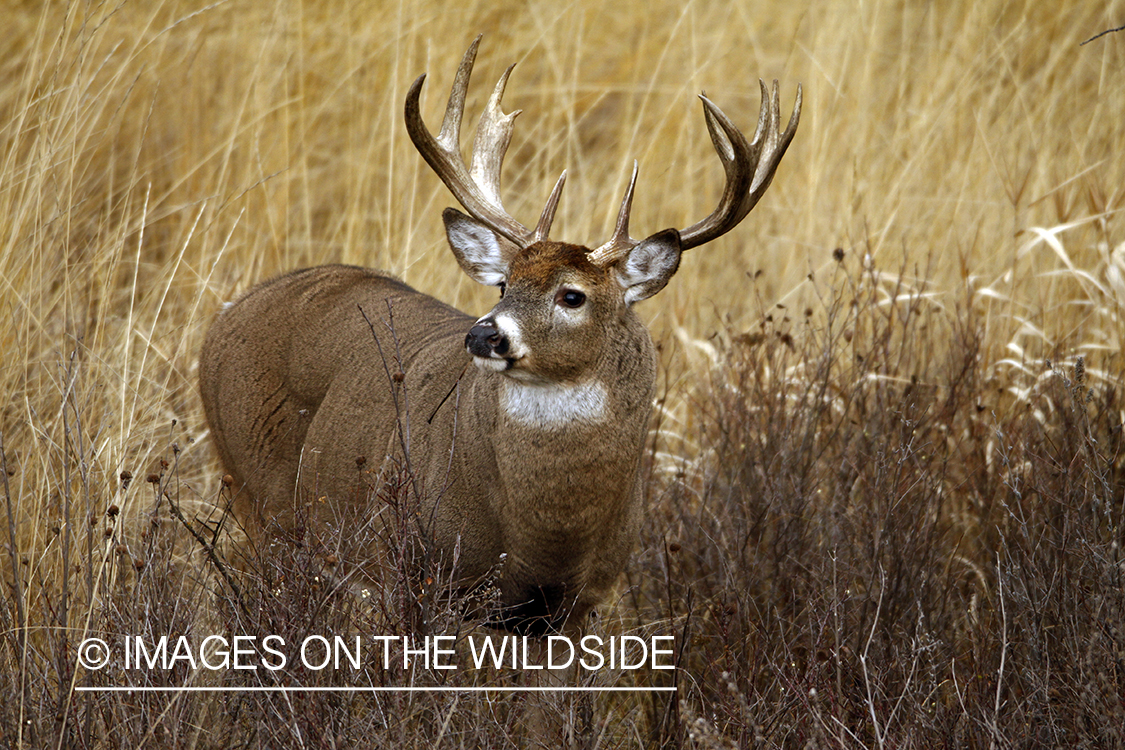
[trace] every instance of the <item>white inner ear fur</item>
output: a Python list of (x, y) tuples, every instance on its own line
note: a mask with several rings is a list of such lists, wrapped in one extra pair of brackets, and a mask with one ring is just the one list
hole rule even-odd
[(450, 247), (464, 271), (473, 279), (484, 285), (497, 286), (506, 280), (509, 268), (505, 251), (506, 241), (479, 222), (450, 208), (443, 216)]
[(619, 282), (626, 290), (624, 298), (627, 305), (650, 297), (662, 289), (676, 271), (680, 262), (681, 250), (678, 234), (673, 230), (658, 233), (646, 239), (633, 248), (628, 255), (617, 267), (617, 277)]

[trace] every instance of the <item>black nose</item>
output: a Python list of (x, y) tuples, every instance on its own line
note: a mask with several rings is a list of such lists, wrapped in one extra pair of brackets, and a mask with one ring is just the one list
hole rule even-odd
[(502, 335), (491, 320), (486, 319), (475, 324), (470, 330), (466, 338), (465, 345), (468, 351), (475, 356), (487, 358), (493, 355), (503, 356), (509, 351), (509, 342), (506, 336)]

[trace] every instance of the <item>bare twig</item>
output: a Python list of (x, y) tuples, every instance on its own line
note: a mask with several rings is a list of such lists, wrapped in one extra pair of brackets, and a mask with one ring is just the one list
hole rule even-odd
[(993, 735), (992, 747), (1001, 747), (1003, 743), (999, 727), (999, 717), (1002, 704), (1002, 690), (1008, 642), (1007, 635), (1008, 624), (1003, 589), (1003, 574), (998, 552), (997, 557), (997, 582), (1001, 616), (1001, 626), (1000, 661), (997, 672), (997, 679), (992, 719), (989, 727)]
[(1125, 26), (1118, 27), (1106, 30), (1080, 43), (1079, 47), (1087, 44), (1105, 35), (1112, 33), (1119, 32), (1125, 30)]
[(185, 518), (178, 505), (169, 494), (164, 493), (172, 513), (195, 539), (205, 553), (210, 563), (221, 576), (234, 595), (239, 608), (248, 621), (251, 621), (251, 615), (247, 608), (240, 588), (230, 575), (215, 551), (214, 545), (209, 541), (191, 524)]
[(12, 570), (17, 620), (17, 649), (21, 655), (24, 650), (24, 640), (26, 633), (26, 617), (24, 607), (23, 592), (19, 558), (17, 551), (16, 529), (8, 477), (7, 455), (4, 449), (3, 434), (0, 431), (0, 475), (2, 479), (7, 508), (9, 537), (9, 552)]
[(876, 610), (863, 653), (859, 656), (863, 675), (866, 694), (866, 701), (877, 743), (880, 748), (884, 747), (885, 736), (879, 722), (874, 703), (874, 695), (868, 670), (868, 661), (871, 644), (880, 618), (886, 586), (886, 574), (880, 565), (880, 590)]

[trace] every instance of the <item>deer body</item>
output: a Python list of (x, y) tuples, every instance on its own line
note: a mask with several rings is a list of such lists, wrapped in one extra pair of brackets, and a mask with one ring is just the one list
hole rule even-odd
[[(377, 469), (384, 455), (399, 455), (398, 416), (408, 425), (412, 471), (422, 479), (422, 517), (433, 516), (432, 543), (450, 561), (458, 549), (459, 574), (469, 582), (487, 575), (507, 554), (498, 583), (514, 617), (535, 623), (562, 609), (587, 611), (606, 594), (624, 563), (640, 521), (640, 486), (636, 479), (652, 397), (656, 362), (649, 334), (631, 310), (612, 320), (605, 333), (606, 345), (581, 384), (524, 384), (472, 366), (463, 342), (473, 319), (391, 278), (357, 267), (323, 266), (292, 273), (254, 288), (216, 320), (205, 342), (201, 383), (212, 437), (238, 488), (236, 512), (261, 527), (295, 518), (295, 505), (315, 496), (359, 502), (371, 483), (354, 459), (368, 457), (363, 466)], [(396, 337), (404, 378), (399, 391), (401, 414), (396, 414), (392, 380), (381, 364), (380, 346), (395, 371)], [(374, 336), (360, 310), (374, 323)]]
[(801, 100), (784, 134), (777, 127), (776, 86), (771, 107), (764, 101), (755, 141), (750, 142), (705, 98), (708, 128), (727, 173), (727, 189), (715, 214), (685, 230), (666, 229), (640, 241), (628, 237), (628, 225), (636, 168), (611, 240), (594, 250), (551, 240), (547, 236), (563, 182), (561, 177), (534, 232), (507, 216), (499, 202), (499, 170), (514, 118), (498, 109), (508, 73), (501, 80), (479, 124), (473, 167), (465, 167), (458, 144), (461, 113), (478, 40), (464, 57), (440, 134), (433, 138), (418, 115), (419, 77), (407, 98), (407, 125), (415, 145), (472, 216), (448, 208), (443, 215), (450, 246), (462, 269), (480, 283), (500, 286), (501, 298), (491, 312), (476, 320), (382, 273), (336, 264), (297, 271), (255, 287), (219, 316), (206, 337), (200, 369), (202, 399), (221, 460), (235, 482), (235, 512), (252, 530), (293, 524), (298, 504), (325, 497), (333, 508), (361, 507), (390, 461), (407, 468), (418, 497), (431, 557), (456, 568), (466, 587), (494, 574), (504, 611), (499, 623), (517, 631), (541, 632), (577, 621), (606, 596), (629, 556), (643, 514), (639, 470), (654, 392), (656, 368), (655, 346), (632, 306), (660, 291), (678, 268), (682, 250), (708, 241), (738, 224), (765, 190), (795, 128)]

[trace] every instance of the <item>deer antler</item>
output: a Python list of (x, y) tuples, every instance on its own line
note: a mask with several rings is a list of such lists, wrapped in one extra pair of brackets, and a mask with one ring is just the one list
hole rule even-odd
[(501, 100), (514, 65), (507, 68), (494, 89), (478, 124), (472, 152), (471, 166), (467, 168), (460, 147), (460, 129), (468, 86), (481, 36), (478, 36), (466, 51), (456, 75), (441, 128), (435, 139), (422, 120), (419, 107), (420, 94), (426, 75), (419, 76), (412, 85), (406, 98), (405, 115), (407, 130), (418, 151), (464, 208), (472, 215), (522, 248), (530, 244), (547, 238), (566, 176), (565, 170), (552, 191), (535, 230), (530, 230), (510, 216), (503, 206), (500, 196), (500, 174), (503, 160), (511, 140), (515, 119), (520, 110), (505, 115), (501, 109)]
[[(802, 103), (802, 88), (798, 85), (795, 106), (785, 131), (779, 132), (780, 113), (778, 85), (774, 80), (772, 98), (761, 80), (762, 101), (757, 129), (752, 142), (748, 142), (721, 109), (704, 95), (700, 96), (710, 137), (726, 173), (726, 185), (718, 206), (708, 217), (680, 231), (681, 247), (685, 250), (707, 243), (731, 230), (745, 218), (767, 189), (782, 157), (790, 144), (798, 124)], [(633, 175), (622, 202), (615, 231), (611, 239), (590, 253), (591, 262), (604, 267), (621, 260), (639, 242), (628, 235), (628, 223), (637, 171), (635, 163)]]

